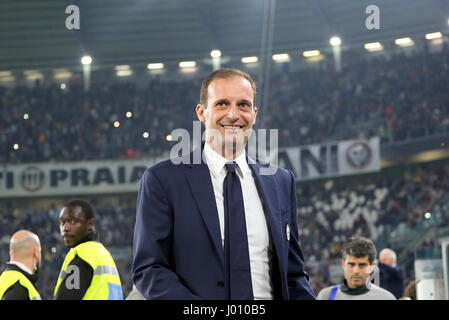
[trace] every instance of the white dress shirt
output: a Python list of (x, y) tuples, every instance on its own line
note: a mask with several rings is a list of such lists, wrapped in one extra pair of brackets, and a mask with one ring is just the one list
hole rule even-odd
[[(252, 285), (254, 298), (256, 300), (266, 300), (273, 299), (273, 289), (269, 273), (270, 269), (269, 234), (262, 204), (255, 183), (251, 170), (247, 164), (245, 151), (241, 155), (234, 160), (237, 164), (237, 173), (240, 179), (244, 203), (246, 225), (248, 241)], [(225, 226), (224, 217), (224, 206), (223, 185), (226, 174), (225, 163), (231, 162), (216, 152), (206, 143), (204, 149), (204, 157), (209, 169), (215, 196), (220, 226), (222, 245), (224, 248), (224, 230)]]

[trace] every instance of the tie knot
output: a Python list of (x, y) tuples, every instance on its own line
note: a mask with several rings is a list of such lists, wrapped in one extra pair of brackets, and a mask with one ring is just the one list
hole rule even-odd
[(225, 165), (228, 173), (234, 173), (236, 170), (236, 163), (234, 162), (229, 162), (231, 163), (226, 163)]

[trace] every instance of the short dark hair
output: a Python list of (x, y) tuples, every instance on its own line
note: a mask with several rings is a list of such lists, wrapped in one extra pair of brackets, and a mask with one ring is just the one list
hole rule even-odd
[(236, 69), (227, 68), (223, 68), (214, 71), (207, 76), (203, 81), (201, 86), (200, 95), (200, 103), (207, 107), (208, 92), (208, 88), (211, 82), (216, 79), (225, 79), (233, 77), (242, 77), (250, 82), (252, 88), (254, 93), (253, 102), (255, 106), (256, 96), (256, 86), (255, 82), (250, 75), (240, 70)]
[(347, 255), (353, 256), (357, 258), (362, 258), (360, 257), (368, 256), (369, 262), (372, 263), (377, 255), (377, 252), (373, 241), (367, 238), (363, 237), (351, 237), (344, 243), (342, 251), (342, 259), (345, 260)]
[(81, 199), (72, 199), (65, 204), (64, 207), (74, 207), (78, 206), (81, 207), (82, 211), (84, 214), (85, 219), (88, 220), (94, 218), (95, 218), (96, 213), (94, 208), (89, 201)]

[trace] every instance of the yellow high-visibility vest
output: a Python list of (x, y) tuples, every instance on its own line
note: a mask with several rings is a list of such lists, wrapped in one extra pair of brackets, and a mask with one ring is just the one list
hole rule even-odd
[(83, 300), (123, 300), (123, 293), (119, 274), (114, 261), (110, 253), (101, 243), (94, 241), (89, 241), (80, 244), (69, 251), (65, 259), (59, 275), (54, 293), (55, 297), (67, 272), (69, 274), (71, 270), (67, 271), (70, 262), (77, 256), (89, 264), (93, 270), (93, 277), (90, 285), (83, 298)]
[(28, 295), (30, 300), (41, 300), (41, 297), (37, 290), (30, 280), (26, 276), (20, 272), (15, 270), (5, 270), (0, 276), (0, 300), (2, 299), (6, 291), (13, 285), (18, 282), (24, 287), (28, 290)]

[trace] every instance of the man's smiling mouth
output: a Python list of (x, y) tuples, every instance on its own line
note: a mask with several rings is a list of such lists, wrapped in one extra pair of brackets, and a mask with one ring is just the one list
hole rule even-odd
[(227, 125), (221, 125), (223, 128), (228, 129), (239, 129), (243, 128), (243, 126)]

